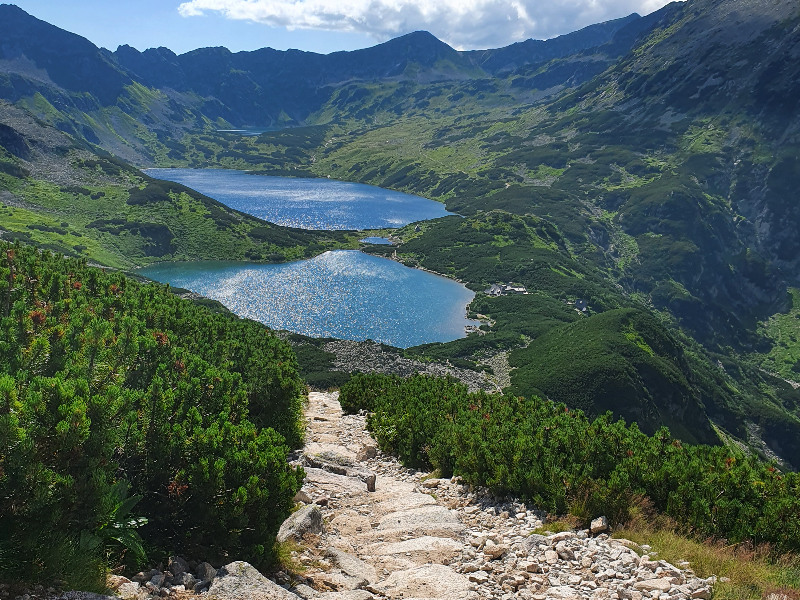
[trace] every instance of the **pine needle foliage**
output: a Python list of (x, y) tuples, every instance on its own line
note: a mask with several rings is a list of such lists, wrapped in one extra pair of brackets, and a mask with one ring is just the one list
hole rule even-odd
[(770, 543), (777, 552), (800, 551), (800, 478), (796, 472), (787, 473), (744, 452), (731, 447), (684, 444), (663, 428), (650, 436), (607, 413), (591, 421), (582, 411), (535, 397), (526, 398), (503, 394), (470, 393), (459, 381), (421, 376), (406, 378), (373, 374), (357, 375), (342, 387), (340, 398), (345, 410), (369, 409), (368, 425), (383, 450), (397, 455), (407, 466), (439, 469), (443, 476), (459, 475), (469, 484), (487, 486), (496, 493), (516, 495), (553, 514), (571, 513), (585, 520), (604, 513), (615, 523), (629, 522), (645, 497), (656, 510), (677, 520), (684, 531), (734, 542)]
[(304, 473), (287, 465), (287, 453), (300, 443), (303, 387), (292, 350), (259, 324), (215, 313), (173, 295), (166, 286), (138, 284), (121, 274), (88, 267), (84, 262), (17, 245), (0, 244), (0, 539), (10, 542), (0, 544), (0, 578), (21, 578), (28, 581), (66, 579), (70, 572), (93, 573), (102, 580), (104, 562), (142, 564), (147, 550), (158, 560), (161, 552), (178, 552), (208, 560), (228, 555), (262, 565), (271, 562), (275, 532), (291, 508)]

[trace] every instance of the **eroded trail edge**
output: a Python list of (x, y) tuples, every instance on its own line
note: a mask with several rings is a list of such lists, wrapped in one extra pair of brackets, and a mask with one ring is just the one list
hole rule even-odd
[(681, 569), (646, 553), (641, 556), (631, 549), (632, 543), (588, 531), (564, 532), (548, 536), (530, 534), (541, 525), (540, 514), (519, 502), (497, 503), (492, 497), (453, 480), (427, 478), (425, 473), (404, 469), (394, 458), (382, 454), (365, 428), (365, 416), (343, 414), (336, 393), (311, 393), (307, 410), (307, 443), (298, 459), (305, 467), (307, 478), (297, 499), (306, 504), (282, 527), (279, 539), (297, 543), (292, 553), (301, 574), (290, 578), (291, 592), (302, 598), (327, 598), (331, 600), (482, 598), (547, 600), (573, 598), (635, 600), (710, 599), (712, 579), (696, 578), (684, 563)]

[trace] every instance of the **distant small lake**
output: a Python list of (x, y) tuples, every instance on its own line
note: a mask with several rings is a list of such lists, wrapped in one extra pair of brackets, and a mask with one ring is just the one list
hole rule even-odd
[(441, 203), (420, 197), (367, 185), (326, 179), (274, 177), (248, 174), (244, 171), (221, 169), (154, 169), (144, 170), (149, 176), (182, 184), (238, 210), (279, 225), (318, 230), (352, 230), (397, 228), (412, 222), (437, 218), (449, 215)]
[(252, 129), (223, 129), (215, 130), (219, 133), (224, 133), (237, 134), (246, 137), (254, 137), (262, 134), (272, 130), (265, 128), (254, 128)]
[(360, 242), (369, 244), (384, 245), (392, 245), (392, 242), (388, 238), (380, 237), (366, 237), (359, 240)]
[(353, 340), (370, 339), (403, 348), (431, 342), (443, 342), (465, 337), (465, 326), (478, 324), (465, 318), (466, 308), (475, 294), (455, 281), (405, 266), (395, 261), (351, 250), (327, 252), (312, 259), (283, 264), (269, 265), (222, 262), (164, 263), (139, 270), (140, 275), (178, 287), (188, 289), (220, 302), (238, 315), (262, 322), (271, 328), (291, 331), (313, 337), (331, 337)]

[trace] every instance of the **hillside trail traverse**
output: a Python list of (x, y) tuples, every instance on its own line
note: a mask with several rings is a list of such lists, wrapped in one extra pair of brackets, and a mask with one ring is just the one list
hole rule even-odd
[(588, 530), (563, 532), (547, 536), (530, 534), (542, 524), (542, 514), (517, 501), (499, 500), (485, 491), (473, 489), (456, 479), (434, 479), (428, 474), (402, 467), (395, 458), (382, 454), (365, 427), (365, 415), (343, 415), (336, 392), (311, 392), (306, 410), (306, 445), (297, 459), (308, 474), (297, 499), (306, 505), (282, 527), (280, 537), (297, 541), (292, 555), (300, 574), (290, 577), (291, 591), (300, 597), (335, 600), (408, 599), (510, 600), (514, 598), (529, 600), (566, 599), (674, 600), (710, 598), (713, 579), (696, 578), (685, 563), (678, 568), (650, 554), (636, 554), (630, 541), (610, 539), (604, 532), (594, 536)]

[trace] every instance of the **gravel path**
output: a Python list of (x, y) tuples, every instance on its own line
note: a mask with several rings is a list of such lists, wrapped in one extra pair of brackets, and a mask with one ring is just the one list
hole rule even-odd
[[(541, 523), (541, 514), (519, 502), (498, 502), (488, 494), (472, 490), (455, 480), (429, 478), (423, 473), (403, 468), (395, 459), (382, 454), (365, 428), (365, 416), (342, 414), (337, 393), (312, 393), (307, 410), (307, 445), (297, 459), (305, 465), (307, 479), (298, 497), (308, 505), (299, 513), (321, 513), (321, 529), (298, 537), (294, 559), (305, 568), (302, 576), (289, 581), (293, 593), (301, 597), (340, 600), (457, 598), (510, 600), (514, 598), (534, 600), (561, 599), (678, 600), (710, 597), (711, 580), (698, 579), (691, 573), (649, 555), (633, 552), (631, 542), (611, 539), (605, 534), (593, 535), (588, 531), (564, 532), (548, 536), (530, 535)], [(374, 481), (376, 491), (366, 489)]]

